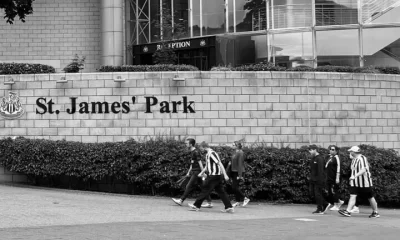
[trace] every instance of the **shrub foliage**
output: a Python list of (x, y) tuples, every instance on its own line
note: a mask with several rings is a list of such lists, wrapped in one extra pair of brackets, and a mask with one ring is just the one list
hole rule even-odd
[(196, 71), (200, 70), (197, 67), (189, 65), (183, 65), (163, 64), (158, 64), (154, 65), (134, 65), (112, 66), (102, 66), (97, 70), (100, 72), (149, 72), (168, 71)]
[[(19, 137), (15, 141), (10, 138), (0, 140), (0, 163), (10, 171), (17, 172), (33, 177), (59, 177), (63, 176), (76, 177), (85, 182), (101, 180), (107, 178), (115, 179), (123, 183), (135, 185), (141, 190), (135, 193), (146, 194), (170, 195), (179, 193), (180, 189), (176, 181), (185, 174), (189, 166), (189, 154), (183, 141), (168, 139), (152, 139), (140, 142), (132, 139), (124, 142), (102, 143), (88, 143), (31, 139)], [(245, 180), (241, 185), (247, 195), (253, 199), (302, 203), (309, 203), (308, 182), (309, 169), (308, 164), (310, 157), (305, 148), (296, 149), (268, 147), (261, 143), (243, 148), (247, 157)], [(376, 197), (379, 204), (400, 206), (400, 159), (397, 152), (366, 145), (361, 145), (362, 153), (367, 157), (370, 164)], [(343, 179), (341, 187), (344, 198), (348, 198), (348, 183), (350, 163), (349, 155), (346, 148), (342, 148), (340, 152), (343, 172)], [(221, 147), (213, 147), (224, 161), (229, 160), (234, 151), (229, 147), (223, 146)], [(320, 154), (328, 155), (327, 149), (321, 149)]]
[(52, 66), (40, 64), (17, 63), (0, 63), (0, 75), (21, 74), (40, 74), (51, 73), (55, 73), (55, 70)]

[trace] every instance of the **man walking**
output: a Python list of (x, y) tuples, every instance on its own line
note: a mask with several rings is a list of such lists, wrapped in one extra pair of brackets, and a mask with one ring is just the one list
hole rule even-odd
[(224, 178), (227, 182), (229, 179), (223, 165), (217, 153), (210, 148), (207, 144), (203, 142), (200, 146), (207, 151), (206, 160), (206, 167), (199, 173), (198, 177), (206, 177), (205, 172), (208, 171), (208, 176), (200, 194), (194, 203), (195, 204), (187, 204), (191, 208), (188, 210), (195, 211), (199, 211), (202, 203), (205, 199), (211, 192), (214, 188), (221, 199), (225, 206), (225, 209), (221, 212), (233, 213), (234, 209), (231, 204), (228, 196), (225, 191), (223, 187), (223, 182)]
[[(175, 203), (181, 206), (190, 193), (193, 191), (197, 184), (201, 187), (204, 184), (202, 180), (198, 175), (203, 169), (203, 164), (201, 160), (201, 155), (199, 151), (195, 146), (196, 142), (194, 138), (188, 138), (186, 141), (186, 145), (191, 152), (191, 158), (190, 167), (188, 171), (186, 176), (191, 178), (190, 179), (183, 194), (180, 199), (172, 198), (172, 199)], [(207, 197), (207, 203), (202, 205), (202, 207), (210, 208), (214, 207), (213, 206), (211, 202), (211, 198), (208, 194)]]
[(330, 204), (326, 202), (324, 198), (324, 194), (326, 181), (325, 166), (325, 161), (323, 157), (318, 153), (318, 147), (315, 145), (310, 145), (308, 150), (312, 157), (310, 161), (310, 184), (309, 188), (311, 196), (314, 196), (317, 204), (317, 209), (311, 213), (316, 214), (324, 214), (330, 206)]
[(370, 170), (367, 158), (360, 153), (360, 148), (357, 146), (353, 146), (348, 150), (353, 157), (351, 165), (350, 190), (350, 199), (346, 210), (339, 210), (338, 212), (342, 215), (348, 217), (352, 216), (350, 212), (356, 202), (357, 197), (366, 197), (369, 201), (373, 211), (369, 218), (379, 218), (378, 208), (377, 203), (374, 197), (372, 186), (372, 182)]
[(227, 169), (230, 167), (231, 170), (232, 188), (235, 194), (235, 197), (236, 203), (233, 204), (234, 208), (240, 205), (240, 202), (244, 202), (241, 206), (245, 207), (250, 201), (250, 199), (245, 196), (242, 192), (239, 187), (239, 181), (243, 179), (243, 175), (245, 171), (244, 162), (245, 157), (244, 153), (242, 149), (242, 144), (239, 142), (235, 141), (234, 144), (234, 148), (236, 148), (236, 151), (231, 160), (228, 164)]

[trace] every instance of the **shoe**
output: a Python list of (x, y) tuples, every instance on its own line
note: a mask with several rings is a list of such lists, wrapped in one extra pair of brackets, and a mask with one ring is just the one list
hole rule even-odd
[(340, 199), (338, 203), (336, 203), (337, 208), (340, 209), (340, 208), (343, 204), (345, 202), (341, 200)]
[(351, 209), (350, 213), (360, 213), (359, 208), (359, 207), (354, 206), (352, 210)]
[(189, 211), (200, 211), (200, 208), (197, 208), (194, 204), (188, 203), (189, 209)]
[(339, 210), (338, 213), (342, 215), (347, 217), (351, 217), (351, 213), (346, 210)]
[(333, 206), (329, 203), (324, 205), (323, 206), (323, 210), (322, 210), (324, 214), (326, 211), (327, 211), (330, 206)]
[(368, 217), (371, 218), (379, 218), (380, 217), (379, 213), (374, 211), (375, 212), (371, 212), (373, 213)]
[(231, 205), (234, 207), (234, 208), (240, 206), (240, 204), (241, 203), (237, 202)]
[(229, 208), (221, 210), (222, 212), (229, 213), (234, 213), (234, 208), (232, 207), (230, 208)]
[(180, 199), (172, 198), (173, 202), (175, 202), (177, 205), (182, 206), (183, 201)]
[(213, 207), (212, 203), (205, 203), (200, 206), (203, 208), (212, 208)]
[(321, 210), (318, 209), (313, 212), (311, 213), (314, 214), (323, 214), (325, 213)]
[(249, 198), (245, 198), (242, 206), (245, 207), (250, 201), (250, 199)]
[(336, 205), (334, 206), (331, 208), (330, 207), (330, 211), (337, 211), (341, 209)]

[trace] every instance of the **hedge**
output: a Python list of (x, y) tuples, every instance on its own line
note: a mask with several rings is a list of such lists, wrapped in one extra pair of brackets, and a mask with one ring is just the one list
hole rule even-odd
[(167, 71), (196, 71), (200, 70), (197, 67), (189, 65), (183, 65), (163, 64), (158, 64), (154, 65), (134, 65), (112, 66), (102, 66), (97, 70), (100, 72), (148, 72)]
[[(126, 184), (132, 184), (141, 188), (138, 193), (176, 196), (182, 192), (175, 182), (186, 173), (189, 166), (189, 154), (183, 141), (168, 139), (152, 139), (141, 142), (132, 139), (124, 142), (102, 143), (88, 143), (19, 138), (15, 140), (8, 138), (0, 140), (0, 163), (10, 171), (17, 172), (33, 177), (49, 177), (72, 176), (86, 182), (97, 181), (110, 177)], [(280, 201), (298, 203), (310, 203), (307, 177), (309, 173), (308, 163), (310, 156), (304, 147), (299, 149), (268, 147), (262, 144), (254, 144), (244, 148), (247, 158), (246, 162), (247, 168), (245, 179), (242, 187), (247, 195), (254, 200)], [(370, 164), (376, 196), (379, 205), (400, 206), (400, 158), (395, 150), (389, 150), (367, 145), (361, 145), (362, 152), (367, 157)], [(348, 147), (343, 147), (340, 152), (340, 157), (343, 164), (344, 173), (348, 173), (351, 160), (347, 151)], [(225, 162), (232, 155), (233, 151), (230, 147), (223, 146), (214, 148)], [(348, 176), (344, 176), (341, 184), (344, 197), (348, 199)], [(321, 149), (320, 154), (328, 155), (327, 149)]]
[(52, 66), (40, 64), (19, 63), (0, 63), (0, 75), (19, 74), (38, 74), (51, 73), (55, 73), (55, 69)]

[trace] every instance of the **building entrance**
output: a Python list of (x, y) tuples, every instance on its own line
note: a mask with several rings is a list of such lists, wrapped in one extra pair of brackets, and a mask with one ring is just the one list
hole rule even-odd
[[(177, 64), (183, 64), (195, 66), (201, 70), (210, 70), (214, 66), (216, 61), (215, 52), (215, 37), (205, 37), (207, 38), (187, 39), (181, 40), (173, 42), (167, 44), (170, 48), (174, 49), (177, 56)], [(153, 44), (139, 45), (136, 45), (133, 50), (134, 62), (137, 65), (153, 65), (154, 63), (152, 55), (162, 46), (158, 43)]]

